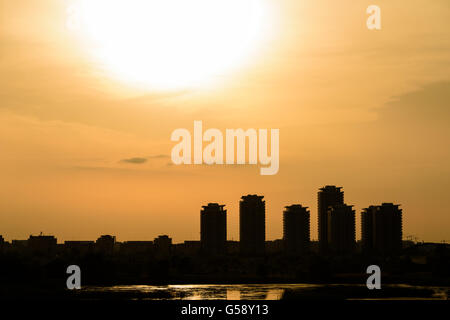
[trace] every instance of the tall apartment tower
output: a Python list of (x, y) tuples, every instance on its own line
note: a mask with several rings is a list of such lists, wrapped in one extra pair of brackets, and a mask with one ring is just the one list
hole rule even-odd
[(201, 245), (201, 252), (209, 254), (226, 254), (227, 227), (227, 210), (223, 209), (225, 205), (220, 205), (216, 203), (210, 203), (206, 206), (202, 206), (202, 209), (200, 213)]
[(362, 247), (364, 252), (369, 253), (376, 253), (386, 255), (396, 254), (399, 253), (402, 247), (402, 209), (392, 203), (383, 203), (382, 205), (376, 206), (371, 206), (363, 210), (361, 216)]
[(369, 253), (373, 253), (373, 217), (376, 210), (377, 206), (369, 206), (368, 208), (364, 208), (361, 213), (361, 248), (363, 252)]
[(310, 213), (307, 207), (297, 204), (289, 206), (286, 206), (283, 215), (283, 237), (284, 247), (287, 253), (303, 253), (308, 251), (310, 243)]
[(240, 203), (240, 252), (246, 254), (262, 254), (265, 250), (265, 201), (263, 200), (264, 196), (252, 195), (248, 195), (246, 196), (242, 196)]
[(327, 252), (328, 246), (328, 224), (327, 220), (328, 216), (328, 210), (329, 206), (339, 205), (344, 204), (344, 193), (345, 192), (341, 191), (342, 187), (331, 186), (327, 185), (327, 186), (320, 188), (318, 194), (318, 228), (319, 248), (322, 253)]
[(328, 225), (328, 250), (333, 253), (342, 254), (352, 253), (355, 248), (355, 212), (351, 205), (339, 204), (338, 205), (330, 206), (328, 210), (328, 215), (327, 219)]

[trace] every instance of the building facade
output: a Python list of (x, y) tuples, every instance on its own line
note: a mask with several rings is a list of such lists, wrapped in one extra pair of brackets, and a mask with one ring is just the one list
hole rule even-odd
[(263, 254), (265, 251), (265, 201), (263, 200), (264, 196), (252, 195), (248, 195), (246, 196), (242, 196), (240, 203), (240, 252), (244, 254)]
[(373, 214), (376, 210), (376, 206), (369, 206), (368, 208), (364, 208), (361, 213), (361, 248), (362, 252), (368, 253), (373, 251)]
[(225, 205), (220, 205), (216, 203), (210, 203), (206, 206), (203, 206), (200, 213), (201, 245), (201, 249), (202, 253), (213, 254), (226, 254), (227, 227), (227, 212), (224, 208)]
[(338, 254), (347, 254), (352, 253), (355, 249), (356, 232), (355, 231), (355, 212), (352, 207), (352, 206), (344, 204), (337, 204), (339, 205), (330, 206), (328, 210), (328, 215), (327, 219), (328, 227), (328, 249), (331, 253)]
[(116, 238), (115, 236), (107, 235), (101, 235), (96, 241), (95, 246), (96, 250), (103, 253), (108, 254), (112, 254), (114, 251), (115, 246), (116, 242)]
[(331, 206), (340, 205), (344, 204), (344, 192), (340, 190), (343, 188), (339, 187), (327, 185), (327, 186), (320, 188), (318, 194), (318, 229), (319, 249), (322, 253), (327, 252), (329, 240), (328, 242), (328, 208)]
[(53, 236), (48, 235), (50, 236), (42, 235), (43, 234), (36, 236), (30, 235), (28, 240), (27, 241), (27, 246), (30, 250), (30, 251), (34, 253), (47, 254), (53, 254), (56, 252), (57, 246), (57, 239)]
[(371, 206), (363, 210), (361, 214), (362, 250), (367, 253), (375, 253), (385, 255), (390, 255), (400, 253), (402, 246), (402, 209), (392, 203), (383, 203), (382, 205), (376, 206)]
[(286, 206), (283, 215), (283, 236), (284, 248), (286, 252), (291, 253), (303, 253), (309, 251), (310, 237), (310, 213), (307, 207), (298, 204), (296, 205)]
[(172, 238), (171, 238), (167, 235), (159, 235), (158, 237), (153, 239), (153, 244), (155, 255), (160, 256), (169, 256), (172, 250)]

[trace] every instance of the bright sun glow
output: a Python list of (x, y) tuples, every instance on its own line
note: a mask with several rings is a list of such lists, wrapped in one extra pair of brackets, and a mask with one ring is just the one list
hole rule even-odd
[(80, 0), (78, 8), (81, 29), (89, 38), (96, 58), (112, 72), (121, 79), (151, 88), (166, 89), (175, 89), (198, 86), (211, 82), (214, 78), (239, 67), (255, 50), (264, 33), (262, 24), (266, 22), (264, 0)]

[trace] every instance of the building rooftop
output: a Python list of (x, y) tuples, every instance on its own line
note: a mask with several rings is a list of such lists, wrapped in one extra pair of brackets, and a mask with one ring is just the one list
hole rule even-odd
[(222, 208), (226, 205), (220, 205), (217, 203), (208, 203), (208, 205), (207, 206), (203, 206), (201, 207), (205, 209), (210, 208)]
[(332, 191), (335, 192), (335, 191), (339, 191), (344, 187), (337, 187), (333, 185), (327, 185), (323, 187), (318, 190), (330, 192)]
[(307, 209), (310, 207), (305, 207), (300, 204), (291, 204), (293, 205), (285, 206), (286, 209)]
[(249, 201), (250, 199), (250, 201), (261, 200), (265, 197), (264, 196), (260, 196), (255, 194), (249, 194), (245, 196), (242, 196), (241, 199), (245, 201)]
[(381, 206), (386, 207), (396, 207), (400, 206), (400, 204), (396, 204), (398, 205), (391, 203), (382, 203)]

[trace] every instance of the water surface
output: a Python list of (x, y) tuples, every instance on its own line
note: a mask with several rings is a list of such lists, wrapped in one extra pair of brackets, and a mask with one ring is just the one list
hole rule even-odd
[[(360, 289), (365, 287), (365, 285), (344, 284), (334, 285), (312, 284), (194, 284), (190, 285), (166, 285), (162, 286), (150, 285), (125, 285), (104, 287), (96, 286), (86, 287), (80, 291), (94, 296), (97, 294), (101, 296), (109, 295), (110, 297), (119, 296), (125, 299), (172, 300), (176, 299), (193, 300), (277, 300), (281, 299), (285, 290), (294, 290), (299, 293), (317, 290), (324, 292), (328, 290), (345, 287), (350, 290), (354, 288)], [(449, 288), (445, 287), (419, 286), (414, 286), (397, 284), (395, 285), (386, 285), (382, 288), (397, 289), (401, 290), (410, 289), (411, 294), (404, 297), (387, 297), (386, 299), (448, 299)], [(415, 290), (419, 291), (423, 289), (431, 290), (431, 294), (427, 296), (414, 296)]]

